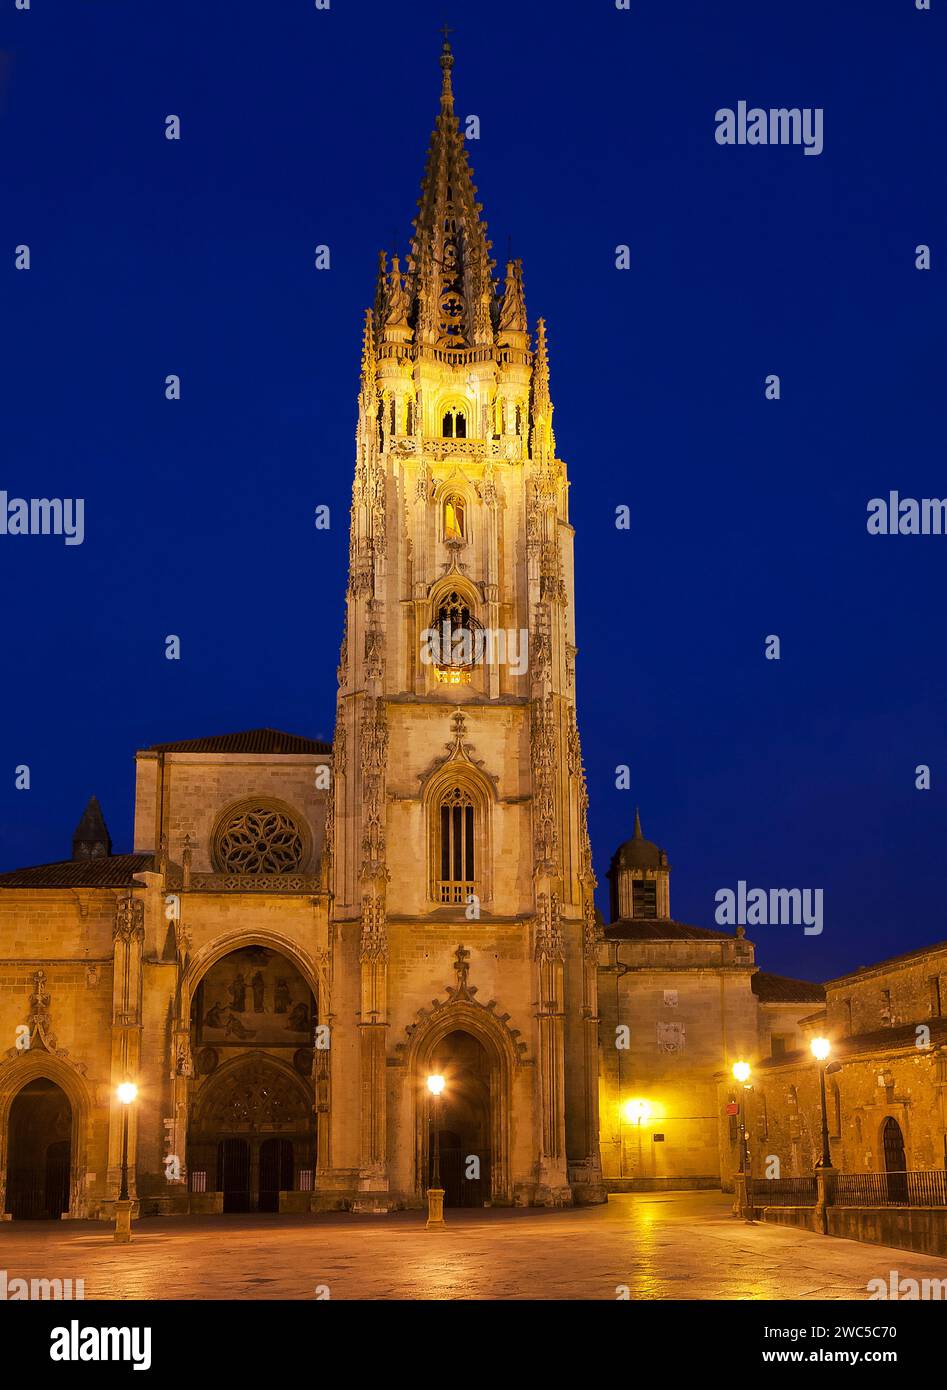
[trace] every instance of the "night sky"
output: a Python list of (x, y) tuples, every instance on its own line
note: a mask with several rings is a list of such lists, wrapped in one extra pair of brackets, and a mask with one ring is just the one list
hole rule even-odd
[[(64, 858), (87, 796), (99, 795), (118, 852), (131, 848), (135, 748), (262, 725), (330, 738), (345, 584), (361, 325), (380, 249), (405, 251), (438, 98), (440, 25), (452, 24), (458, 114), (480, 116), (481, 138), (468, 146), (498, 262), (523, 257), (529, 317), (547, 316), (558, 451), (568, 464), (576, 539), (579, 708), (602, 910), (608, 861), (640, 806), (645, 833), (670, 852), (672, 915), (712, 927), (717, 889), (749, 885), (824, 889), (823, 935), (788, 926), (752, 929), (765, 968), (817, 980), (942, 938), (946, 763), (944, 601), (947, 536), (868, 536), (866, 504), (874, 496), (944, 497), (945, 5), (919, 13), (911, 0), (780, 0), (776, 3), (633, 0), (630, 13), (605, 0), (570, 5), (412, 0), (412, 4), (237, 0), (35, 0), (27, 13), (5, 0), (0, 28), (4, 195), (0, 204), (3, 418), (0, 486), (12, 496), (84, 497), (86, 543), (68, 548), (59, 537), (0, 537), (5, 662), (0, 740), (0, 869)], [(715, 111), (738, 104), (824, 108), (824, 150), (717, 145)], [(167, 374), (182, 376), (182, 400), (164, 400)], [(330, 246), (331, 271), (313, 269), (314, 246)], [(932, 270), (914, 269), (917, 244), (932, 246)], [(166, 661), (164, 637), (181, 636), (182, 661)], [(781, 661), (763, 658), (767, 634), (781, 636)], [(165, 140), (165, 116), (181, 116), (182, 140)], [(767, 374), (780, 374), (781, 400), (763, 399)], [(31, 766), (31, 790), (14, 789), (14, 767)], [(331, 506), (330, 531), (314, 529), (316, 505)], [(919, 763), (931, 766), (932, 790), (914, 789)], [(615, 790), (617, 765), (631, 766), (631, 791)], [(631, 246), (631, 270), (615, 269), (616, 245)], [(30, 245), (32, 269), (13, 268), (19, 243)], [(631, 530), (615, 529), (615, 506), (631, 507)]]

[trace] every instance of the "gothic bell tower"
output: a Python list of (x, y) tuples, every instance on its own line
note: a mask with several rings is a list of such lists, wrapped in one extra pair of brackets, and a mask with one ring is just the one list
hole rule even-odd
[[(586, 822), (587, 794), (576, 719), (573, 554), (566, 466), (556, 455), (546, 329), (542, 318), (530, 338), (521, 262), (508, 263), (501, 291), (453, 102), (451, 48), (444, 41), (440, 101), (407, 256), (381, 256), (374, 302), (364, 321), (345, 627), (339, 667), (330, 870), (333, 901), (329, 1134), (318, 1187), (359, 1210), (422, 1204), (433, 1143), (461, 1156), (461, 1172), (447, 1201), (556, 1204), (604, 1200), (598, 1153), (598, 1063), (594, 881)], [(425, 1079), (433, 1067), (447, 1077), (442, 1108), (432, 1121)]]

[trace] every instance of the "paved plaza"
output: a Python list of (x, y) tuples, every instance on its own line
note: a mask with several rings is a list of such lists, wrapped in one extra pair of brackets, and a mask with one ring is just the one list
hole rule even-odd
[(99, 1223), (5, 1223), (0, 1230), (0, 1264), (10, 1278), (84, 1278), (86, 1299), (315, 1299), (321, 1285), (332, 1299), (616, 1299), (618, 1287), (626, 1284), (633, 1299), (866, 1299), (868, 1281), (898, 1269), (901, 1276), (947, 1278), (947, 1260), (765, 1224), (749, 1225), (730, 1216), (729, 1198), (720, 1192), (614, 1195), (607, 1206), (564, 1211), (504, 1210), (449, 1212), (450, 1226), (443, 1232), (427, 1232), (418, 1212), (376, 1217), (336, 1214), (313, 1217), (238, 1216), (146, 1220), (135, 1225), (132, 1244), (118, 1247)]

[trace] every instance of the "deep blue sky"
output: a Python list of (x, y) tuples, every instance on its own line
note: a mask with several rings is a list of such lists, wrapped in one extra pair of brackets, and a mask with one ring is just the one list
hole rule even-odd
[[(819, 939), (785, 926), (751, 931), (767, 968), (816, 979), (943, 937), (946, 763), (944, 602), (947, 537), (868, 537), (865, 502), (894, 488), (914, 498), (945, 495), (945, 6), (917, 13), (911, 0), (635, 1), (629, 14), (609, 3), (379, 3), (235, 0), (36, 0), (25, 14), (3, 0), (1, 276), (4, 366), (0, 486), (12, 495), (85, 497), (86, 542), (0, 538), (5, 620), (0, 765), (0, 868), (69, 857), (71, 832), (91, 791), (102, 801), (117, 850), (130, 848), (134, 749), (159, 741), (263, 725), (330, 736), (345, 576), (360, 329), (380, 247), (404, 249), (437, 104), (439, 25), (452, 23), (458, 112), (480, 116), (483, 137), (469, 149), (498, 261), (523, 256), (529, 314), (548, 317), (558, 446), (570, 469), (576, 542), (580, 711), (600, 878), (640, 801), (645, 832), (670, 851), (674, 916), (712, 926), (715, 890), (737, 884), (824, 888), (826, 926)], [(742, 99), (758, 105), (824, 107), (825, 149), (718, 147), (713, 113)], [(913, 269), (917, 243), (933, 245), (932, 272)], [(331, 272), (312, 269), (314, 244), (331, 245)], [(164, 401), (167, 373), (183, 376), (182, 402)], [(34, 268), (16, 273), (12, 248), (29, 243)], [(183, 661), (164, 659), (165, 634), (182, 636)], [(764, 401), (763, 378), (779, 372), (783, 399)], [(914, 790), (914, 767), (931, 764), (933, 790)], [(317, 503), (333, 508), (329, 533), (312, 528)], [(30, 764), (32, 790), (14, 791), (13, 768)], [(164, 140), (166, 114), (182, 117), (182, 141)], [(763, 660), (768, 633), (781, 635), (782, 661)], [(632, 270), (613, 269), (616, 244), (631, 245)], [(614, 768), (631, 765), (632, 792), (615, 790)], [(614, 508), (632, 507), (631, 533), (615, 531)]]

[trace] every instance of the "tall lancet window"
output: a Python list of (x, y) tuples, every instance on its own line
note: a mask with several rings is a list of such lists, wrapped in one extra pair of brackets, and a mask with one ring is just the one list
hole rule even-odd
[(475, 859), (474, 806), (471, 796), (460, 787), (454, 787), (445, 794), (440, 803), (440, 827), (438, 901), (447, 904), (465, 903), (475, 887)]
[(466, 526), (465, 506), (463, 498), (454, 494), (447, 497), (444, 502), (444, 540), (449, 541), (462, 541), (466, 539)]

